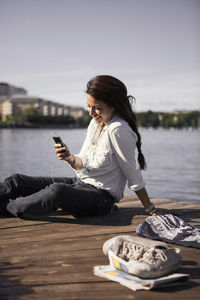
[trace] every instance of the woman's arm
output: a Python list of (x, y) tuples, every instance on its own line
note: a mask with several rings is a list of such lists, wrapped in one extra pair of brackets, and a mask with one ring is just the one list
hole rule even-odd
[(71, 167), (78, 171), (82, 169), (83, 164), (81, 158), (72, 154), (71, 154), (65, 159), (71, 166)]
[(155, 207), (153, 203), (151, 203), (147, 192), (145, 188), (143, 188), (137, 191), (135, 191), (136, 194), (142, 203), (146, 211), (147, 212), (151, 215), (153, 216), (159, 214), (159, 213)]
[(55, 144), (54, 147), (56, 150), (56, 154), (60, 160), (64, 160), (68, 162), (71, 166), (73, 168), (78, 171), (79, 171), (83, 168), (86, 163), (87, 159), (87, 152), (88, 146), (90, 143), (90, 133), (93, 129), (92, 128), (94, 122), (92, 119), (87, 129), (87, 132), (86, 137), (83, 144), (81, 148), (81, 151), (76, 155), (71, 154), (68, 147), (67, 147), (65, 143), (63, 149), (60, 144)]
[(64, 147), (63, 147), (59, 144), (55, 144), (54, 146), (56, 150), (56, 154), (57, 156), (60, 160), (64, 160), (68, 162), (71, 166), (72, 167), (76, 170), (81, 170), (83, 165), (82, 162), (81, 158), (70, 153), (69, 149), (64, 143)]

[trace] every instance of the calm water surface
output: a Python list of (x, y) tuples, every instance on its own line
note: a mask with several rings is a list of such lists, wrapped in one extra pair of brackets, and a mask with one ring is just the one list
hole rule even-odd
[[(143, 149), (147, 162), (148, 168), (143, 174), (150, 197), (155, 198), (167, 198), (179, 201), (188, 201), (200, 203), (200, 131), (176, 130), (161, 130), (143, 129), (140, 130), (143, 140)], [(52, 135), (60, 135), (65, 142), (69, 147), (72, 153), (78, 153), (84, 139), (86, 133), (86, 129), (60, 129), (56, 130), (48, 129), (0, 129), (0, 181), (14, 173), (21, 173), (34, 176), (40, 175), (45, 176), (73, 176), (73, 172), (66, 162), (59, 161), (56, 156), (53, 147), (54, 143), (52, 139)], [(126, 187), (126, 194), (133, 193)]]

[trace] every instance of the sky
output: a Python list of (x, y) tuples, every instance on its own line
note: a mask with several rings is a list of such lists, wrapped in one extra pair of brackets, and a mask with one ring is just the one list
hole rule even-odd
[(192, 110), (200, 109), (200, 36), (199, 32), (200, 24), (200, 0), (55, 0), (0, 0), (0, 82), (4, 82), (27, 89), (28, 94), (68, 105), (72, 105), (86, 107), (86, 98), (85, 91), (87, 82), (93, 77), (100, 74), (108, 74), (116, 77), (124, 82), (130, 94), (136, 98), (135, 110), (139, 112), (148, 110), (157, 111)]

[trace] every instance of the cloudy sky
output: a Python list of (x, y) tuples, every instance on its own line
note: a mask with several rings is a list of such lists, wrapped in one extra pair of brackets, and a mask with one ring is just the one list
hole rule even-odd
[(200, 36), (199, 32), (200, 24), (200, 0), (55, 0), (0, 0), (0, 82), (5, 82), (26, 88), (29, 94), (62, 103), (86, 107), (84, 90), (87, 82), (90, 78), (98, 74), (109, 74), (119, 78), (127, 85), (128, 92), (136, 97), (136, 111), (144, 111), (148, 110), (159, 111), (188, 110), (200, 108)]

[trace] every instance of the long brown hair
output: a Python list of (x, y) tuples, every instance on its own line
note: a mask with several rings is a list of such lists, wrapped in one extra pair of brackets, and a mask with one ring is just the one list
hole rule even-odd
[(138, 139), (136, 144), (138, 151), (138, 160), (141, 170), (146, 169), (146, 164), (144, 156), (141, 149), (141, 137), (137, 127), (137, 121), (136, 116), (132, 109), (131, 102), (134, 97), (127, 95), (127, 89), (124, 83), (112, 76), (106, 75), (100, 75), (91, 79), (87, 84), (86, 93), (98, 100), (103, 102), (114, 109), (117, 114), (123, 119), (128, 122), (129, 125), (136, 134)]

